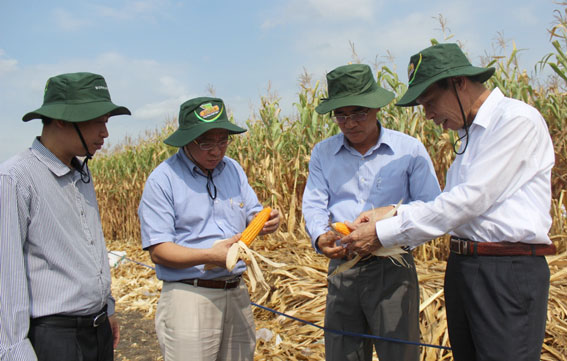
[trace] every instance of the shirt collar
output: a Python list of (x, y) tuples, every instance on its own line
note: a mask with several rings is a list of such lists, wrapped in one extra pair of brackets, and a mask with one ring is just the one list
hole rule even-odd
[(492, 114), (495, 114), (494, 110), (498, 105), (499, 102), (505, 97), (499, 88), (494, 88), (490, 94), (480, 107), (478, 112), (475, 117), (473, 124), (486, 128), (489, 126), (492, 119)]
[[(391, 149), (392, 148), (390, 144), (392, 140), (390, 134), (387, 129), (383, 127), (379, 121), (377, 121), (380, 130), (380, 134), (377, 143), (370, 148), (367, 152), (368, 155), (374, 152), (378, 149), (383, 145)], [(334, 155), (338, 154), (341, 149), (345, 149), (351, 151), (355, 151), (353, 147), (348, 143), (348, 141), (342, 132), (339, 135), (339, 140), (336, 144), (334, 151)]]
[[(187, 167), (192, 176), (195, 177), (198, 175), (207, 176), (197, 165), (197, 164), (190, 159), (185, 153), (182, 146), (178, 151), (178, 156), (181, 160)], [(219, 164), (213, 170), (213, 177), (221, 173), (225, 166), (225, 159), (223, 158)]]
[(66, 165), (58, 158), (47, 148), (40, 142), (39, 137), (36, 137), (33, 142), (30, 150), (37, 158), (41, 162), (54, 174), (58, 177), (61, 177), (71, 172), (71, 169)]

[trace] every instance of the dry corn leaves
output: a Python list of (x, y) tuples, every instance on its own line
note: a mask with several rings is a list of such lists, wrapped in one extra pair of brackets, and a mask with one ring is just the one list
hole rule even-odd
[[(252, 302), (308, 321), (323, 327), (327, 279), (327, 259), (314, 253), (305, 234), (301, 231), (300, 238), (287, 232), (279, 232), (274, 236), (268, 236), (255, 241), (255, 250), (272, 260), (287, 264), (279, 268), (273, 268), (266, 264), (260, 264), (266, 282), (270, 285), (270, 289), (257, 288), (251, 295)], [(268, 339), (258, 339), (255, 360), (324, 360), (323, 330), (253, 306), (257, 330), (264, 328), (271, 331), (272, 337)], [(420, 314), (422, 343), (449, 346), (442, 289), (445, 263), (439, 260), (421, 261), (417, 260), (416, 265), (420, 283), (421, 301)], [(567, 262), (567, 252), (560, 255), (548, 258), (551, 272), (551, 280), (546, 335), (541, 357), (545, 361), (567, 360)], [(131, 262), (127, 262), (112, 270), (113, 280), (113, 294), (117, 301), (118, 310), (136, 310), (149, 318), (153, 318), (161, 286), (153, 271)], [(127, 252), (127, 257), (153, 266), (146, 252), (140, 250), (139, 243), (134, 241), (126, 242), (113, 241), (108, 244), (108, 250), (122, 250)], [(448, 360), (452, 359), (450, 351), (421, 347), (421, 361)], [(249, 282), (245, 272), (244, 278)]]

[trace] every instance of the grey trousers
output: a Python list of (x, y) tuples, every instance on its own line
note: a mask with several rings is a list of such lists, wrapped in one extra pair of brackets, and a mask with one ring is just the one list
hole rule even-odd
[(453, 356), (456, 361), (497, 361), (501, 360), (530, 361), (540, 360), (541, 351), (545, 332), (550, 273), (545, 257), (517, 256), (508, 257), (500, 256), (464, 256), (451, 254), (448, 260), (445, 278), (445, 296), (448, 327)]
[[(419, 342), (419, 294), (417, 277), (412, 255), (408, 253), (405, 257), (411, 268), (395, 265), (390, 259), (373, 257), (371, 260), (360, 262), (353, 268), (338, 275), (329, 278), (328, 293), (326, 305), (325, 327), (335, 330), (352, 332)], [(339, 361), (371, 361), (374, 345), (380, 361), (419, 361), (419, 346), (373, 339), (340, 335), (325, 331), (325, 346), (326, 360)], [(335, 260), (330, 261), (329, 274), (342, 262)]]

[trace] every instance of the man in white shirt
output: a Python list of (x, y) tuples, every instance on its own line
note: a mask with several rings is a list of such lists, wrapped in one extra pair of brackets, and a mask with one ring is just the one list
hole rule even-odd
[[(410, 58), (408, 90), (396, 105), (405, 106), (422, 105), (427, 118), (447, 129), (458, 130), (461, 142), (457, 155), (448, 172), (445, 191), (429, 203), (417, 201), (400, 207), (395, 217), (374, 223), (364, 222), (369, 213), (360, 215), (355, 222), (356, 230), (342, 240), (351, 252), (365, 254), (381, 247), (414, 246), (447, 233), (451, 234), (450, 253), (447, 265), (445, 280), (446, 309), (450, 340), (455, 360), (539, 360), (545, 331), (549, 281), (549, 269), (544, 255), (555, 254), (555, 248), (547, 234), (550, 228), (551, 170), (554, 164), (554, 150), (545, 120), (536, 109), (520, 101), (505, 97), (499, 89), (490, 90), (482, 84), (494, 74), (494, 68), (473, 67), (456, 44), (436, 44)], [(382, 213), (386, 209), (377, 209), (369, 212)]]

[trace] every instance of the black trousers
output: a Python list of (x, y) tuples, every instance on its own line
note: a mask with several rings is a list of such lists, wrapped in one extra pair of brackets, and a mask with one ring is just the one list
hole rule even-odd
[(446, 310), (449, 334), (454, 360), (459, 361), (500, 361), (504, 360), (523, 361), (539, 361), (545, 332), (550, 273), (545, 257), (519, 256), (465, 256), (451, 253), (448, 260), (445, 278), (445, 290)]
[(47, 325), (43, 324), (35, 325), (30, 325), (30, 330), (28, 336), (33, 346), (39, 361), (113, 361), (114, 350), (113, 349), (113, 339), (109, 321), (107, 320), (98, 327), (86, 327), (70, 328)]

